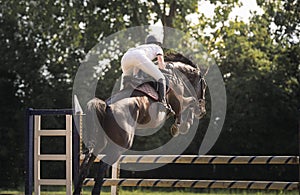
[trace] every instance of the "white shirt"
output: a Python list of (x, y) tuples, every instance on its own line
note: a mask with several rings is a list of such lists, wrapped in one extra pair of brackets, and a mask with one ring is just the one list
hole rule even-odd
[(161, 47), (155, 44), (145, 44), (138, 46), (134, 48), (132, 48), (127, 51), (131, 52), (129, 51), (135, 51), (137, 50), (142, 52), (151, 60), (155, 59), (157, 56), (158, 55), (163, 55), (163, 51)]

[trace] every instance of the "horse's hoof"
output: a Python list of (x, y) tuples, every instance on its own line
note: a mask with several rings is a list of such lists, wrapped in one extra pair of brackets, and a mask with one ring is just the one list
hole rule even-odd
[(75, 191), (74, 191), (72, 195), (81, 195), (81, 192)]
[(179, 128), (179, 133), (183, 135), (187, 134), (189, 130), (190, 126), (190, 123), (184, 123), (180, 125)]
[(173, 137), (177, 137), (179, 134), (179, 128), (177, 124), (176, 124), (172, 125), (172, 127), (170, 129), (171, 134)]

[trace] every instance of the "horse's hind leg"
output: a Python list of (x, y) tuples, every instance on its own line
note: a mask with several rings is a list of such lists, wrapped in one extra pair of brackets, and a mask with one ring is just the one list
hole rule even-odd
[(106, 140), (102, 137), (99, 137), (103, 139), (101, 139), (99, 140), (101, 144), (97, 144), (93, 149), (89, 150), (88, 151), (85, 155), (85, 157), (80, 167), (79, 177), (78, 177), (77, 181), (74, 185), (75, 190), (74, 191), (73, 195), (79, 195), (82, 189), (82, 186), (85, 179), (88, 176), (89, 172), (90, 169), (93, 163), (97, 156), (100, 152), (104, 148), (106, 144)]
[(93, 153), (89, 153), (87, 154), (86, 154), (84, 159), (80, 167), (79, 177), (77, 181), (74, 185), (74, 190), (73, 195), (80, 195), (80, 191), (81, 192), (84, 179), (86, 178), (89, 172), (89, 170), (94, 161), (96, 157)]
[(94, 187), (92, 191), (92, 195), (98, 195), (100, 194), (102, 185), (103, 179), (105, 175), (106, 171), (109, 167), (109, 165), (101, 160), (99, 163), (99, 168), (98, 166), (97, 174), (95, 178), (95, 182)]
[(109, 151), (106, 156), (103, 157), (99, 164), (98, 170), (97, 174), (95, 178), (95, 182), (94, 187), (92, 191), (92, 195), (99, 195), (101, 191), (102, 186), (104, 177), (107, 169), (113, 164), (117, 161), (123, 152), (122, 152), (119, 150), (109, 150)]

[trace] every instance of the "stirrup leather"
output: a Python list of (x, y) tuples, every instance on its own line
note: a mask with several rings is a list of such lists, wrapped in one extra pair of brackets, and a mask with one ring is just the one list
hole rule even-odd
[(171, 114), (174, 115), (175, 115), (175, 111), (172, 109), (171, 105), (167, 103), (167, 102), (163, 100), (163, 101), (158, 102), (161, 104), (162, 104), (167, 111), (167, 115)]

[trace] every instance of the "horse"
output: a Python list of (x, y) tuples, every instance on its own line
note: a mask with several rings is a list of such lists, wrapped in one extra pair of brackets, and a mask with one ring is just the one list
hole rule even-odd
[[(105, 101), (95, 97), (87, 103), (85, 128), (86, 134), (84, 141), (87, 147), (84, 159), (80, 166), (79, 175), (74, 185), (74, 195), (80, 194), (83, 183), (89, 172), (91, 166), (99, 153), (104, 153), (104, 157), (100, 160), (94, 186), (92, 190), (92, 194), (100, 194), (103, 180), (106, 170), (119, 159), (122, 154), (132, 147), (135, 134), (139, 129), (152, 128), (156, 128), (163, 123), (166, 118), (174, 116), (175, 122), (170, 129), (172, 136), (176, 136), (180, 133), (185, 134), (190, 125), (191, 121), (181, 117), (183, 111), (187, 110), (189, 118), (197, 117), (199, 119), (203, 117), (205, 113), (205, 95), (206, 83), (203, 75), (200, 70), (195, 64), (179, 53), (165, 56), (166, 68), (162, 70), (168, 81), (168, 90), (166, 94), (166, 99), (175, 113), (170, 113), (158, 102), (157, 93), (155, 90), (155, 82), (145, 82), (133, 84), (135, 82), (129, 82), (124, 79), (124, 88), (114, 94)], [(136, 79), (130, 78), (126, 80), (139, 81), (143, 79)], [(185, 86), (188, 82), (192, 86)], [(192, 92), (189, 88), (193, 86)], [(185, 97), (188, 91), (189, 96)]]

